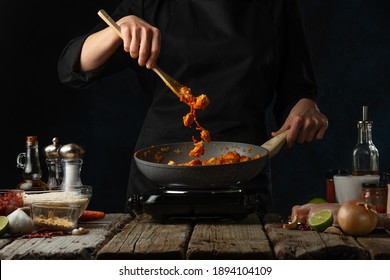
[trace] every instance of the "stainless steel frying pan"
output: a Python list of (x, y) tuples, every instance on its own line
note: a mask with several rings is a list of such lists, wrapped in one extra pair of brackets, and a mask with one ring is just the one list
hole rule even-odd
[[(160, 145), (146, 148), (138, 151), (134, 153), (135, 162), (140, 171), (148, 178), (158, 185), (166, 187), (185, 188), (214, 188), (239, 185), (248, 181), (257, 175), (266, 166), (269, 159), (276, 155), (284, 144), (288, 130), (271, 139), (260, 146), (242, 143), (214, 141), (205, 145), (205, 154), (198, 159), (208, 159), (212, 157), (217, 157), (229, 151), (236, 151), (242, 155), (252, 157), (260, 153), (260, 158), (245, 162), (219, 165), (193, 166), (179, 166), (166, 164), (171, 160), (181, 164), (195, 159), (187, 154), (194, 148), (193, 142), (184, 142)], [(162, 159), (158, 164), (156, 161), (156, 157)]]

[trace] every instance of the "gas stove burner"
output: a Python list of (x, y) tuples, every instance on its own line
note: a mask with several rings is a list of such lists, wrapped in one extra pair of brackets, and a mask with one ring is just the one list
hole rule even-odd
[(255, 212), (257, 203), (255, 193), (247, 191), (237, 187), (224, 187), (226, 188), (206, 189), (187, 189), (161, 188), (152, 194), (145, 194), (138, 196), (133, 196), (129, 201), (130, 206), (133, 210), (149, 214), (157, 221), (163, 222), (169, 219), (179, 219), (183, 218), (200, 219), (227, 219), (240, 220), (244, 218), (249, 214)]
[(179, 195), (192, 195), (190, 194), (196, 195), (196, 194), (200, 195), (204, 194), (208, 195), (227, 194), (238, 194), (243, 192), (243, 190), (237, 187), (231, 186), (233, 187), (206, 188), (202, 188), (198, 189), (189, 188), (183, 189), (184, 188), (167, 187), (163, 187), (159, 189), (159, 193), (169, 194), (174, 195), (174, 194)]

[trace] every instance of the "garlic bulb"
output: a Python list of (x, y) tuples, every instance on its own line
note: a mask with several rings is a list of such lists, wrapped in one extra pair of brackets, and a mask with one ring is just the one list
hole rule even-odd
[(23, 210), (19, 208), (7, 216), (9, 223), (9, 233), (14, 233), (12, 234), (19, 233), (23, 234), (27, 233), (31, 233), (34, 229), (34, 223), (30, 216), (23, 211)]

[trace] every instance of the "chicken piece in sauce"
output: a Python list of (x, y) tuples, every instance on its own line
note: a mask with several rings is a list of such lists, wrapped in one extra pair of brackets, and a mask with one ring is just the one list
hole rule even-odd
[(202, 141), (200, 141), (193, 144), (195, 145), (194, 149), (189, 152), (189, 156), (195, 157), (199, 157), (203, 155), (205, 150), (204, 147), (204, 142)]
[(221, 162), (222, 160), (223, 164), (227, 164), (240, 162), (240, 154), (238, 152), (232, 151), (228, 151), (221, 159)]
[(210, 142), (210, 136), (209, 131), (205, 130), (197, 121), (196, 110), (200, 109), (203, 110), (209, 105), (209, 101), (208, 97), (204, 94), (194, 97), (191, 92), (191, 89), (187, 87), (183, 87), (179, 89), (181, 94), (180, 97), (180, 101), (186, 104), (190, 107), (190, 112), (183, 116), (183, 122), (184, 126), (189, 127), (194, 123), (196, 124), (196, 129), (201, 131), (200, 136), (203, 141), (196, 140), (193, 136), (193, 141), (195, 146), (193, 150), (188, 154), (191, 156), (198, 157), (204, 154), (204, 149), (203, 140), (208, 143)]
[(208, 130), (203, 129), (201, 132), (201, 139), (206, 142), (209, 143), (210, 143), (210, 134)]
[(194, 114), (190, 112), (191, 113), (186, 114), (183, 118), (183, 122), (184, 126), (189, 127), (194, 123)]
[(209, 104), (209, 100), (207, 96), (204, 94), (200, 94), (202, 95), (197, 96), (195, 100), (195, 104), (194, 102), (193, 107), (195, 109), (199, 109), (203, 110), (207, 108)]

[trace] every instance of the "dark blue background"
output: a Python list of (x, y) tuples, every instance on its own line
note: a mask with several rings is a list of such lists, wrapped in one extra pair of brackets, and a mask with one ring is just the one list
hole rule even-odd
[[(21, 179), (21, 170), (16, 168), (16, 156), (25, 150), (25, 139), (27, 135), (37, 135), (41, 149), (50, 144), (53, 137), (59, 137), (62, 144), (77, 143), (85, 147), (86, 153), (81, 175), (84, 183), (94, 186), (94, 194), (89, 208), (110, 212), (122, 211), (127, 184), (130, 161), (138, 132), (142, 123), (145, 107), (137, 102), (139, 89), (132, 72), (121, 73), (121, 77), (112, 77), (103, 85), (80, 91), (66, 87), (59, 83), (57, 76), (57, 60), (62, 49), (71, 38), (84, 33), (101, 20), (97, 15), (99, 8), (111, 12), (118, 1), (74, 1), (56, 1), (56, 4), (42, 0), (38, 1), (1, 1), (0, 33), (2, 37), (0, 48), (0, 90), (2, 97), (0, 114), (1, 126), (0, 188), (14, 188)], [(325, 197), (325, 175), (328, 168), (351, 168), (351, 153), (357, 139), (356, 123), (361, 117), (361, 106), (368, 105), (370, 118), (374, 123), (373, 140), (380, 153), (380, 171), (390, 171), (390, 116), (388, 112), (390, 105), (390, 1), (386, 0), (332, 0), (301, 0), (300, 4), (306, 33), (320, 90), (318, 101), (320, 108), (328, 116), (330, 126), (323, 141), (296, 146), (289, 150), (283, 150), (271, 160), (274, 186), (274, 211), (287, 216), (293, 204), (302, 204), (314, 197)], [(43, 154), (41, 160), (45, 181), (47, 176)], [(270, 117), (270, 130), (275, 125)]]

